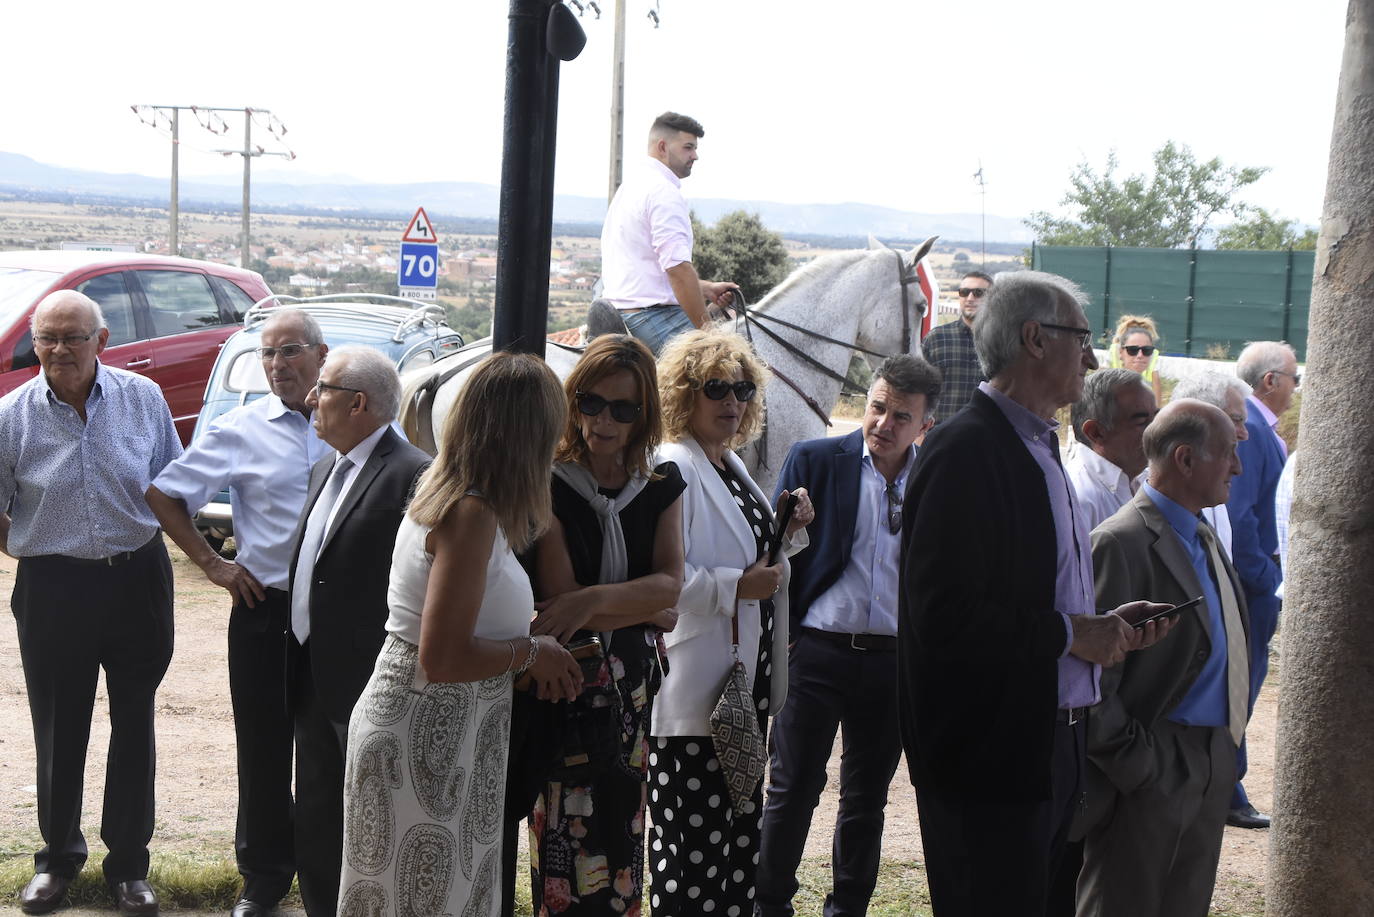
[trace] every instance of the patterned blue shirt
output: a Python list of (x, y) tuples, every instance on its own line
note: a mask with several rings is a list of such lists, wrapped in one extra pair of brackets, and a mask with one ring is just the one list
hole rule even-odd
[(17, 557), (57, 554), (96, 560), (136, 549), (147, 543), (159, 529), (158, 521), (147, 505), (143, 494), (155, 476), (182, 451), (168, 406), (157, 384), (144, 376), (98, 363), (94, 384), (86, 402), (86, 423), (73, 407), (58, 399), (42, 373), (0, 399), (0, 507), (12, 500), (8, 553)]

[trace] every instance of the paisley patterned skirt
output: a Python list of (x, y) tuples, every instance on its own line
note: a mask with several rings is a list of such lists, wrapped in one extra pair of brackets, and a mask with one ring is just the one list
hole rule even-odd
[(511, 709), (511, 675), (505, 674), (475, 683), (429, 684), (418, 661), (418, 648), (391, 634), (382, 649), (373, 674), (353, 712), (349, 728), (345, 789), (344, 860), (338, 911), (340, 917), (439, 917), (491, 917), (498, 914), (504, 794)]

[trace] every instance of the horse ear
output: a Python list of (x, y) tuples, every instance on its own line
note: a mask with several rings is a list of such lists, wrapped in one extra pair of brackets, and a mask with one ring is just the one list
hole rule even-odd
[(869, 250), (878, 250), (888, 248), (885, 244), (878, 240), (876, 236), (871, 233), (868, 235), (867, 248)]
[(939, 236), (931, 236), (915, 249), (911, 253), (910, 261), (913, 267), (929, 254)]

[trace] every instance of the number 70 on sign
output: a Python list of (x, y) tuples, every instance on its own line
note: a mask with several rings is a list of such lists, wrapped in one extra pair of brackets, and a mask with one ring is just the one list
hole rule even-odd
[(400, 261), (398, 267), (398, 285), (404, 287), (437, 287), (437, 269), (438, 245), (433, 243), (417, 243), (403, 242), (401, 246)]

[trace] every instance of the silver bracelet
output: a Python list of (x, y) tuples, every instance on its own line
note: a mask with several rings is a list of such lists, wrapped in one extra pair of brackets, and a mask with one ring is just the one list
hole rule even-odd
[(539, 644), (534, 636), (529, 636), (529, 649), (528, 654), (521, 666), (513, 672), (517, 676), (523, 675), (535, 662), (539, 649)]
[(506, 672), (509, 672), (513, 670), (515, 665), (516, 645), (516, 639), (512, 639), (507, 641), (510, 652), (510, 658)]

